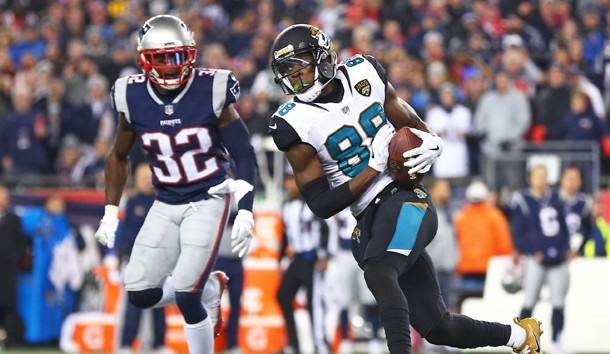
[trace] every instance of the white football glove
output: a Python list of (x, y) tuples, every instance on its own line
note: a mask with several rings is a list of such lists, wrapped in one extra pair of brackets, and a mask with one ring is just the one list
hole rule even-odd
[(389, 145), (390, 141), (395, 133), (394, 128), (390, 124), (386, 124), (380, 128), (373, 139), (372, 143), (370, 144), (371, 150), (371, 156), (370, 154), (368, 165), (372, 168), (379, 172), (386, 170), (389, 156)]
[(415, 157), (404, 163), (405, 167), (410, 167), (408, 174), (427, 173), (438, 156), (440, 156), (443, 150), (443, 141), (439, 136), (435, 136), (427, 132), (413, 128), (408, 128), (423, 141), (420, 147), (414, 148), (403, 153), (403, 157), (406, 158)]
[(243, 180), (226, 179), (225, 181), (215, 186), (209, 188), (208, 191), (209, 194), (226, 194), (233, 193), (235, 197), (237, 204), (243, 196), (249, 192), (253, 190), (253, 186), (249, 183)]
[(237, 253), (240, 258), (246, 254), (250, 246), (253, 236), (253, 232), (254, 222), (253, 213), (244, 209), (240, 209), (237, 214), (233, 224), (231, 236), (231, 247), (233, 253)]
[(106, 205), (104, 217), (101, 219), (99, 227), (95, 234), (95, 238), (103, 245), (111, 249), (113, 248), (115, 243), (116, 231), (118, 227), (119, 222), (118, 215), (119, 210), (117, 206), (111, 205)]

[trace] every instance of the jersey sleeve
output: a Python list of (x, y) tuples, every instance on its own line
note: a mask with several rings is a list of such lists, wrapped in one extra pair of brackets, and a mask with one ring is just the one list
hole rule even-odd
[(223, 109), (238, 101), (240, 96), (240, 87), (239, 82), (231, 71), (227, 70), (217, 70), (213, 78), (213, 106), (216, 116), (219, 117)]
[(123, 113), (128, 122), (131, 123), (129, 109), (127, 102), (127, 89), (128, 77), (125, 77), (117, 79), (111, 90), (111, 103), (114, 110), (118, 119), (119, 113)]
[(387, 78), (387, 73), (385, 69), (373, 56), (369, 55), (364, 55), (364, 57), (375, 69), (377, 73), (385, 85), (387, 86), (388, 79)]
[(294, 128), (283, 118), (277, 115), (273, 115), (271, 119), (269, 125), (269, 129), (268, 131), (271, 135), (278, 149), (282, 151), (286, 151), (290, 148), (295, 145), (303, 142), (301, 138)]

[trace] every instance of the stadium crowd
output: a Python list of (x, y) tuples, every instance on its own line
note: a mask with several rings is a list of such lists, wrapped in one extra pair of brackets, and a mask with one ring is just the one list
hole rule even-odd
[(448, 0), (376, 1), (214, 0), (89, 1), (85, 0), (8, 0), (2, 5), (0, 55), (0, 170), (4, 179), (24, 181), (24, 175), (58, 176), (60, 182), (100, 185), (104, 161), (115, 124), (108, 91), (118, 77), (140, 72), (136, 59), (136, 31), (151, 14), (170, 13), (183, 18), (194, 32), (198, 48), (200, 66), (233, 70), (240, 82), (243, 94), (237, 107), (254, 136), (265, 136), (268, 119), (278, 103), (286, 98), (273, 83), (269, 65), (269, 47), (276, 35), (289, 24), (308, 22), (318, 26), (332, 37), (340, 61), (356, 53), (371, 53), (385, 66), (398, 92), (444, 139), (448, 149), (434, 166), (434, 175), (443, 178), (463, 177), (482, 174), (498, 156), (518, 149), (526, 141), (564, 140), (590, 141), (599, 145), (605, 154), (610, 154), (606, 114), (610, 99), (610, 77), (608, 73), (610, 22), (610, 0), (568, 1)]
[[(269, 64), (270, 47), (279, 32), (293, 23), (309, 23), (319, 27), (331, 36), (340, 61), (358, 53), (373, 54), (385, 68), (399, 96), (412, 105), (421, 117), (444, 139), (445, 149), (430, 173), (444, 184), (449, 180), (486, 175), (486, 170), (498, 170), (497, 159), (521, 149), (526, 142), (567, 141), (589, 142), (599, 148), (603, 174), (610, 174), (610, 127), (607, 116), (610, 111), (610, 0), (296, 0), (0, 0), (0, 180), (11, 187), (19, 183), (103, 188), (104, 163), (117, 122), (108, 93), (117, 78), (142, 72), (136, 60), (137, 29), (151, 16), (166, 13), (180, 17), (192, 28), (197, 44), (199, 66), (232, 70), (240, 82), (242, 95), (236, 107), (251, 132), (253, 143), (267, 136), (267, 122), (280, 103), (288, 99), (274, 83)], [(458, 237), (460, 252), (467, 252), (469, 237), (459, 236), (470, 228), (458, 226), (474, 220), (449, 208), (450, 187), (433, 192), (446, 212), (447, 238)], [(445, 271), (450, 274), (456, 270), (483, 281), (487, 263), (465, 264), (457, 252)], [(508, 184), (512, 190), (524, 187), (526, 179), (507, 175), (487, 182), (492, 191)], [(499, 227), (508, 240), (508, 222), (499, 210), (486, 210), (490, 222), (480, 227)], [(482, 202), (495, 196), (484, 187), (482, 192), (466, 193), (467, 210), (484, 206)], [(492, 241), (483, 258), (513, 252), (508, 241), (501, 251), (492, 250)], [(140, 149), (135, 149), (131, 156), (133, 167), (145, 158)], [(453, 307), (459, 308), (460, 297), (446, 300)], [(599, 206), (593, 217), (600, 217)], [(601, 186), (590, 186), (594, 192)]]

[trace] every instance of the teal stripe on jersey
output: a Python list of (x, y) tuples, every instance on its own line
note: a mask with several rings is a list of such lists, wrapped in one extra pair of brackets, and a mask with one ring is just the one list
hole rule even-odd
[(413, 248), (423, 219), (428, 205), (425, 203), (417, 203), (407, 202), (402, 205), (398, 218), (395, 232), (390, 243), (387, 248), (388, 251), (392, 251), (407, 255), (408, 255)]

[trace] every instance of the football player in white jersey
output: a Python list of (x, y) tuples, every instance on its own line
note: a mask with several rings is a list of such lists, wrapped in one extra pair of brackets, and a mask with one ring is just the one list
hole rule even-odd
[[(239, 95), (239, 85), (233, 74), (227, 70), (195, 68), (196, 49), (193, 34), (182, 20), (174, 16), (160, 15), (147, 20), (140, 30), (138, 40), (138, 62), (145, 73), (117, 79), (110, 95), (119, 118), (115, 141), (105, 163), (106, 201), (105, 213), (95, 236), (103, 244), (113, 248), (118, 221), (118, 206), (127, 177), (127, 157), (137, 137), (142, 141), (153, 176), (156, 198), (136, 238), (130, 260), (125, 271), (125, 286), (131, 303), (142, 308), (163, 306), (173, 303), (177, 304), (185, 320), (184, 332), (190, 354), (208, 354), (213, 352), (213, 333), (217, 334), (221, 327), (220, 296), (228, 280), (221, 271), (212, 273), (220, 241), (229, 213), (229, 206), (234, 193), (239, 208), (231, 234), (233, 251), (241, 257), (248, 251), (254, 224), (252, 209), (256, 160), (247, 129), (234, 107)], [(235, 163), (235, 180), (228, 178), (229, 155)]]
[(326, 219), (349, 205), (358, 222), (352, 234), (352, 249), (354, 257), (363, 270), (367, 285), (376, 298), (390, 353), (411, 353), (409, 323), (431, 343), (461, 348), (507, 345), (518, 353), (539, 353), (540, 323), (533, 318), (518, 320), (509, 325), (475, 320), (463, 315), (449, 313), (441, 298), (433, 264), (424, 249), (435, 236), (437, 225), (436, 210), (423, 185), (410, 189), (396, 185), (387, 173), (388, 145), (395, 130), (407, 126), (423, 140), (421, 146), (404, 153), (410, 173), (426, 173), (442, 151), (443, 142), (417, 115), (410, 105), (399, 98), (388, 79), (385, 70), (372, 56), (356, 55), (337, 64), (330, 38), (315, 26), (299, 24), (287, 28), (278, 35), (272, 47), (272, 68), (276, 82), (284, 92), (296, 96), (279, 108), (270, 120), (269, 129), (278, 148), (284, 152), (294, 172), (300, 191), (312, 211)]

